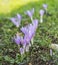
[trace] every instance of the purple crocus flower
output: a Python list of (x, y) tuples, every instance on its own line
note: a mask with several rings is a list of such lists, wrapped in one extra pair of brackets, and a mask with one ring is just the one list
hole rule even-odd
[(30, 24), (26, 26), (21, 28), (21, 30), (24, 34), (25, 35), (29, 33), (32, 28), (32, 24)]
[(25, 34), (27, 34), (28, 30), (28, 26), (24, 26), (26, 27), (22, 27), (20, 30)]
[(31, 42), (33, 46), (33, 40), (36, 30), (38, 26), (38, 20), (36, 18), (35, 21), (34, 19), (32, 23), (33, 25), (32, 31), (32, 35)]
[(38, 26), (38, 20), (36, 19), (34, 20), (33, 21), (33, 25), (35, 29), (36, 30)]
[(33, 21), (33, 20), (34, 8), (32, 10), (28, 10), (24, 13), (26, 14), (30, 17), (32, 21)]
[(40, 16), (43, 16), (44, 14), (44, 10), (40, 10), (39, 14), (40, 12)]
[(28, 31), (30, 39), (34, 36), (35, 32), (35, 28), (33, 24), (30, 24), (29, 27), (29, 33)]
[(32, 23), (32, 24), (29, 25), (29, 34), (31, 37), (32, 38), (35, 34), (36, 30), (38, 26), (38, 20), (36, 19), (34, 19)]
[(10, 19), (13, 23), (15, 25), (17, 26), (15, 27), (19, 27), (19, 26), (21, 22), (22, 17), (21, 16), (20, 14), (17, 14), (17, 16)]
[(25, 35), (24, 36), (24, 40), (27, 46), (28, 43), (29, 45), (30, 39), (30, 38), (29, 34)]
[(24, 27), (21, 28), (21, 30), (24, 34), (25, 35), (24, 38), (25, 39), (27, 40), (25, 41), (29, 41), (32, 34), (32, 25), (31, 24)]
[(48, 6), (46, 5), (48, 4), (43, 4), (43, 8), (46, 10)]
[(26, 44), (26, 40), (25, 42), (24, 37), (21, 37), (21, 44), (25, 50)]
[(24, 47), (30, 42), (31, 36), (31, 32), (30, 34), (31, 30), (29, 28), (29, 24), (28, 26), (22, 27), (21, 30), (24, 34)]
[(21, 38), (17, 33), (15, 38), (14, 36), (14, 40), (17, 45), (19, 45), (21, 40)]
[(24, 52), (24, 48), (20, 48), (20, 53), (21, 55), (24, 54), (25, 50)]
[(29, 44), (28, 43), (30, 42), (34, 35), (38, 25), (38, 20), (36, 19), (32, 21), (34, 22), (33, 23), (21, 28), (21, 30), (24, 34), (24, 39), (25, 43)]
[(34, 22), (33, 23), (21, 28), (21, 31), (26, 35), (32, 36), (32, 35), (36, 30), (36, 29), (38, 26), (38, 20), (36, 19), (32, 21)]
[(44, 22), (43, 21), (44, 10), (40, 10), (39, 14), (40, 12), (40, 23)]

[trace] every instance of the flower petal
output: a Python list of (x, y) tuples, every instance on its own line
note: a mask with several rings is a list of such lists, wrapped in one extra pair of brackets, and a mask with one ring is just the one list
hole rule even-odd
[(44, 14), (44, 10), (41, 9), (40, 11), (40, 15), (43, 16)]

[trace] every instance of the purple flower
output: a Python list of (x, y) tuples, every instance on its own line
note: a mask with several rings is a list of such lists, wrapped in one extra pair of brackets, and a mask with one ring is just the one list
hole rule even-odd
[(10, 19), (13, 23), (15, 25), (17, 26), (15, 27), (19, 27), (19, 26), (21, 22), (22, 17), (21, 16), (20, 14), (17, 14), (17, 16)]
[(32, 10), (28, 10), (24, 13), (27, 14), (31, 19), (32, 20), (34, 19), (32, 18), (34, 13), (34, 7)]
[(24, 48), (20, 48), (20, 53), (21, 55), (24, 54)]
[(24, 40), (27, 46), (29, 44), (31, 37), (30, 38), (29, 34), (25, 35), (24, 36)]
[(38, 20), (36, 19), (34, 20), (33, 21), (33, 25), (35, 29), (36, 30), (38, 26)]
[(27, 27), (22, 27), (21, 30), (24, 34), (24, 42), (25, 44), (23, 45), (27, 45), (30, 41), (30, 33), (29, 26), (25, 26)]
[(21, 28), (21, 30), (24, 34), (25, 35), (26, 35), (31, 33), (32, 25), (30, 24), (26, 26)]
[(25, 39), (24, 41), (24, 37), (21, 37), (21, 44), (25, 50), (26, 44), (27, 46)]
[(17, 15), (18, 20), (22, 20), (20, 19), (22, 18), (20, 14), (17, 14)]
[(43, 8), (46, 10), (48, 6), (46, 5), (48, 4), (43, 4)]
[(19, 36), (18, 32), (16, 35), (16, 37), (14, 37), (14, 40), (17, 45), (22, 45), (25, 49), (26, 45), (26, 42), (24, 38), (22, 37), (24, 36)]
[(32, 21), (34, 22), (33, 23), (21, 28), (21, 30), (24, 34), (24, 39), (25, 43), (27, 43), (28, 44), (34, 35), (38, 25), (38, 20), (36, 19)]
[(20, 30), (25, 34), (27, 34), (28, 30), (28, 26), (24, 26), (26, 27), (22, 27)]
[(43, 16), (44, 14), (44, 10), (40, 10), (39, 14), (40, 12), (40, 16)]
[(28, 31), (30, 39), (31, 41), (31, 39), (34, 35), (35, 31), (35, 28), (33, 24), (30, 24), (29, 27), (29, 33)]
[(44, 22), (43, 21), (44, 10), (40, 10), (40, 23)]
[(14, 40), (17, 45), (19, 45), (21, 41), (21, 38), (17, 33), (15, 38), (14, 36)]

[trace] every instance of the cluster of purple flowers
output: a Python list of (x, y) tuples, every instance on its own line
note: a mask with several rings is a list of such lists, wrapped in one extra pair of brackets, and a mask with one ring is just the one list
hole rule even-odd
[(20, 29), (24, 35), (25, 36), (19, 36), (18, 32), (16, 35), (16, 37), (14, 37), (14, 40), (17, 45), (21, 45), (20, 52), (22, 54), (24, 54), (25, 50), (27, 53), (29, 50), (30, 45), (31, 47), (31, 43), (30, 42), (33, 37), (34, 37), (36, 29), (37, 29), (38, 25), (38, 20), (36, 19), (32, 21), (34, 22), (30, 24), (24, 27), (23, 27)]
[[(21, 28), (20, 29), (24, 35), (25, 36), (20, 36), (18, 32), (14, 38), (15, 43), (20, 46), (20, 50), (19, 48), (21, 54), (25, 54), (24, 53), (29, 51), (29, 46), (30, 48), (31, 44), (30, 42), (33, 37), (34, 37), (36, 30), (38, 26), (38, 20), (37, 19), (33, 20), (32, 15), (33, 17), (34, 10), (33, 8), (30, 12), (29, 9), (26, 13), (30, 18), (31, 20), (32, 18), (32, 23), (29, 24)], [(19, 14), (17, 14), (17, 16), (13, 18), (10, 19), (14, 24), (15, 25), (17, 26), (15, 27), (19, 27), (21, 22), (22, 16)]]
[[(36, 30), (38, 26), (38, 20), (37, 19), (33, 19), (34, 9), (34, 7), (32, 10), (28, 10), (28, 11), (24, 13), (27, 14), (29, 16), (32, 22), (32, 23), (29, 24), (25, 26), (20, 28), (21, 32), (25, 35), (24, 36), (20, 36), (18, 32), (14, 38), (15, 43), (20, 46), (19, 50), (21, 55), (24, 54), (24, 53), (29, 51), (29, 47), (31, 46), (31, 41), (35, 34)], [(19, 27), (21, 23), (22, 17), (20, 14), (17, 14), (17, 16), (13, 18), (9, 19), (14, 23), (15, 26), (16, 24), (16, 27)], [(44, 10), (40, 10), (41, 20), (42, 23), (42, 17), (44, 13)], [(43, 6), (46, 10), (47, 6), (45, 3)]]
[(36, 19), (32, 21), (34, 22), (30, 24), (24, 27), (23, 27), (20, 29), (24, 35), (25, 36), (19, 36), (19, 34), (18, 32), (14, 38), (14, 40), (17, 45), (21, 45), (20, 52), (22, 54), (24, 54), (25, 50), (27, 53), (29, 50), (30, 45), (31, 47), (31, 43), (30, 42), (33, 37), (34, 37), (36, 30), (38, 26), (38, 20)]

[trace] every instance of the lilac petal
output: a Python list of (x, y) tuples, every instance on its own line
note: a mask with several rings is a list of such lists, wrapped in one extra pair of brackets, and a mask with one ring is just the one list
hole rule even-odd
[(21, 37), (21, 44), (24, 45), (25, 43), (24, 39), (25, 38)]
[(14, 18), (9, 19), (16, 25), (16, 19)]
[(16, 27), (19, 27), (20, 23), (21, 22), (16, 21), (15, 23)]
[[(26, 43), (29, 44), (30, 41), (33, 35), (31, 31), (30, 32), (28, 32), (28, 34), (25, 35), (24, 37), (24, 39)], [(31, 33), (30, 32), (31, 32)]]
[(15, 27), (19, 27), (21, 22), (21, 15), (19, 14), (17, 14), (17, 16), (13, 18), (9, 19), (13, 22), (13, 24), (17, 26)]
[(34, 26), (31, 24), (30, 23), (29, 30), (29, 38), (31, 39), (34, 33)]
[(28, 34), (24, 36), (24, 40), (26, 44), (27, 43), (28, 44), (30, 40), (29, 35), (30, 34)]
[(26, 26), (21, 28), (20, 30), (26, 35), (28, 33), (28, 29), (29, 25)]
[(21, 45), (23, 45), (24, 50), (26, 46), (26, 42), (22, 36), (21, 38)]
[(20, 23), (19, 21), (18, 23), (16, 18), (11, 18), (10, 20), (12, 21), (15, 26), (16, 24), (16, 27), (19, 27)]
[(36, 18), (34, 21), (33, 19), (33, 24), (35, 28), (35, 30), (38, 26), (38, 20)]
[(48, 5), (47, 7), (47, 4), (43, 4), (44, 9), (47, 9)]
[(44, 10), (40, 10), (40, 15), (43, 16), (44, 14)]
[(27, 14), (31, 19), (32, 15), (32, 14), (28, 9)]
[(27, 41), (27, 43), (30, 39), (32, 35), (32, 29), (30, 25), (28, 27), (28, 31), (26, 33), (25, 37)]
[(16, 24), (16, 27), (19, 27), (20, 23), (19, 21), (18, 23), (16, 18), (11, 18), (11, 22), (12, 21), (15, 26)]
[(22, 18), (20, 14), (17, 14), (18, 21), (19, 19), (21, 21)]
[(30, 35), (30, 40), (34, 37), (36, 29), (37, 29), (38, 25), (38, 20), (36, 19), (34, 20), (33, 21), (31, 26), (30, 24), (30, 30), (29, 37)]
[(27, 44), (29, 43), (32, 37), (32, 32), (30, 28), (25, 36), (24, 34), (24, 39)]
[(22, 48), (20, 48), (20, 53), (21, 55), (24, 54), (24, 49)]
[(28, 30), (27, 31), (27, 27), (22, 27), (20, 30), (25, 34), (26, 34)]
[(15, 35), (17, 36), (14, 38), (15, 43), (18, 45), (20, 44), (21, 38), (19, 35)]
[(21, 30), (24, 34), (24, 42), (27, 43), (29, 42), (29, 24), (28, 26), (21, 28)]
[(27, 14), (31, 19), (34, 13), (34, 8), (31, 10), (26, 10), (28, 11), (24, 13)]

